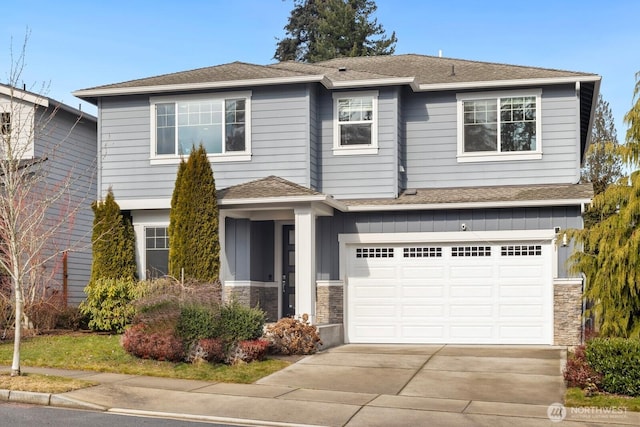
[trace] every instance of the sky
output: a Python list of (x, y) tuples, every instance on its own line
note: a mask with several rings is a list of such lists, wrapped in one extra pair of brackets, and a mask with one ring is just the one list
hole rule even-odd
[[(82, 0), (4, 0), (2, 7), (3, 24), (0, 28), (0, 82), (8, 83), (12, 65), (23, 50), (25, 35), (29, 33), (20, 83), (38, 94), (44, 86), (48, 96), (95, 115), (96, 108), (74, 97), (71, 93), (76, 90), (140, 78), (239, 61), (264, 65), (272, 63), (277, 40), (285, 36), (284, 28), (293, 5), (293, 0), (184, 0), (180, 2), (161, 0)], [(396, 54), (412, 53), (455, 58), (596, 73), (602, 76), (601, 93), (612, 109), (620, 142), (624, 141), (626, 129), (622, 118), (632, 105), (636, 71), (640, 71), (640, 0), (534, 0), (529, 2), (460, 0), (453, 2), (438, 0), (377, 0), (375, 17), (388, 33), (395, 31), (398, 39)]]

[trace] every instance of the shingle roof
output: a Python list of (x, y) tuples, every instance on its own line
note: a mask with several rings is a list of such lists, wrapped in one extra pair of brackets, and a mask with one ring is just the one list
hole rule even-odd
[(302, 196), (322, 196), (323, 194), (279, 177), (273, 176), (269, 176), (264, 178), (233, 186), (218, 191), (218, 199), (226, 201), (232, 200), (251, 199), (276, 198)]
[(457, 84), (480, 82), (504, 81), (563, 78), (600, 78), (594, 74), (543, 68), (446, 58), (413, 54), (397, 55), (339, 58), (312, 64), (293, 62), (283, 62), (264, 66), (240, 62), (236, 62), (100, 86), (79, 90), (73, 94), (85, 99), (93, 99), (97, 90), (102, 95), (111, 90), (118, 90), (118, 93), (126, 93), (129, 88), (133, 94), (134, 89), (168, 87), (196, 85), (214, 85), (229, 87), (246, 85), (248, 80), (253, 86), (263, 80), (265, 84), (274, 79), (285, 81), (303, 78), (312, 78), (316, 81), (323, 81), (326, 85), (351, 83), (389, 79), (398, 79), (420, 85)]
[(538, 185), (518, 186), (506, 186), (450, 188), (416, 189), (415, 194), (411, 196), (407, 190), (396, 199), (365, 199), (339, 200), (348, 207), (369, 206), (396, 206), (411, 205), (463, 204), (503, 202), (551, 201), (574, 200), (590, 200), (593, 196), (593, 188), (591, 183), (583, 184)]
[[(524, 66), (513, 65), (411, 54), (403, 55), (338, 58), (313, 64), (314, 67), (335, 70), (344, 68), (348, 71), (355, 71), (371, 73), (388, 77), (415, 77), (417, 83), (422, 85), (429, 84), (472, 82), (504, 80), (537, 79), (565, 77), (582, 77), (594, 75), (588, 73)], [(290, 67), (290, 63), (281, 63), (270, 66), (273, 68), (284, 69), (295, 69), (300, 72), (299, 67)]]

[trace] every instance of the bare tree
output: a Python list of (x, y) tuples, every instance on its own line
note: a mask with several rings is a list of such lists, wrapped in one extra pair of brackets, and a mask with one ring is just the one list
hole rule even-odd
[(63, 253), (73, 249), (77, 243), (70, 238), (77, 212), (85, 207), (88, 194), (79, 194), (81, 186), (74, 185), (80, 179), (93, 178), (96, 164), (90, 165), (91, 171), (77, 171), (75, 166), (53, 170), (56, 159), (69, 155), (65, 144), (82, 118), (82, 113), (66, 129), (52, 119), (60, 113), (61, 105), (43, 95), (47, 88), (44, 84), (38, 93), (19, 87), (25, 64), (25, 53), (29, 35), (28, 31), (19, 54), (16, 58), (11, 45), (11, 62), (7, 85), (0, 85), (0, 94), (4, 95), (0, 104), (0, 268), (5, 274), (13, 296), (14, 322), (14, 350), (11, 371), (12, 376), (20, 375), (20, 347), (23, 327), (28, 327), (30, 323), (25, 311), (25, 303), (33, 302), (46, 295), (52, 277)]

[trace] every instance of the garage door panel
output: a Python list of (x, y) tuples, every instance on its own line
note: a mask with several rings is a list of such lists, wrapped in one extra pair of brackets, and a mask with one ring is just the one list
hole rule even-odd
[(433, 285), (428, 283), (422, 282), (411, 282), (409, 283), (403, 282), (403, 285), (400, 291), (403, 298), (418, 298), (422, 297), (437, 298), (443, 297), (445, 294), (445, 284), (437, 284)]
[(465, 265), (467, 266), (451, 266), (449, 269), (449, 279), (467, 279), (486, 278), (490, 278), (494, 276), (493, 267), (484, 265), (475, 266)]
[(417, 305), (419, 304), (403, 304), (402, 311), (402, 320), (414, 318), (427, 318), (434, 317), (438, 318), (445, 315), (444, 305), (443, 303), (437, 304), (432, 303), (439, 301), (432, 301), (431, 300), (432, 304), (427, 304), (428, 303)]
[(401, 328), (402, 339), (407, 342), (424, 342), (428, 341), (433, 342), (442, 342), (443, 338), (445, 335), (445, 328), (441, 326), (413, 325), (406, 325)]
[(450, 304), (450, 316), (455, 317), (490, 317), (494, 316), (494, 309), (493, 305), (486, 305), (470, 304), (462, 305)]
[(494, 334), (494, 327), (491, 325), (473, 325), (475, 324), (457, 325), (453, 324), (450, 328), (450, 338), (462, 342), (474, 343), (487, 341), (492, 339)]
[(453, 297), (493, 297), (493, 287), (490, 285), (485, 285), (473, 284), (471, 285), (452, 285), (450, 288), (450, 295)]
[(426, 249), (429, 245), (385, 245), (388, 249), (384, 257), (355, 257), (355, 247), (350, 247), (347, 257), (351, 258), (347, 266), (346, 320), (348, 341), (356, 343), (445, 343), (468, 344), (550, 344), (552, 339), (552, 307), (551, 258), (553, 254), (550, 245), (481, 245), (477, 244), (435, 245), (438, 249)]

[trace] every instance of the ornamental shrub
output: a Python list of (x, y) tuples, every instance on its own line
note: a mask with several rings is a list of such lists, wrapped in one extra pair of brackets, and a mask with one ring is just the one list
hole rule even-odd
[(233, 365), (244, 363), (248, 363), (264, 359), (267, 353), (269, 345), (269, 341), (262, 339), (256, 339), (254, 340), (246, 340), (240, 341), (232, 345), (228, 351), (225, 360), (226, 363)]
[(220, 314), (218, 323), (214, 332), (214, 336), (221, 338), (224, 342), (231, 343), (246, 340), (253, 340), (262, 336), (265, 322), (265, 312), (258, 308), (252, 308), (241, 304), (235, 300), (231, 300), (220, 307)]
[(169, 273), (174, 277), (182, 277), (183, 270), (185, 278), (208, 282), (212, 282), (218, 279), (219, 271), (219, 254), (220, 250), (218, 230), (218, 212), (215, 182), (212, 169), (204, 147), (200, 145), (198, 149), (193, 148), (186, 164), (183, 159), (178, 170), (171, 203), (169, 234), (170, 243), (169, 254)]
[(574, 352), (569, 354), (566, 366), (563, 372), (563, 375), (568, 387), (579, 387), (579, 388), (591, 391), (595, 391), (600, 388), (601, 380), (601, 375), (594, 371), (587, 361), (585, 351), (585, 345), (577, 346)]
[(97, 331), (106, 331), (119, 333), (123, 331), (126, 325), (130, 323), (135, 313), (135, 309), (132, 302), (135, 297), (135, 291), (136, 283), (133, 278), (100, 278), (93, 282), (84, 289), (87, 295), (86, 300), (81, 303), (79, 307), (81, 312), (90, 317), (88, 325), (90, 329)]
[(181, 308), (180, 313), (176, 327), (176, 334), (189, 346), (193, 343), (201, 339), (214, 337), (220, 315), (220, 310), (216, 307), (204, 305), (188, 305)]
[(145, 324), (136, 324), (126, 329), (121, 339), (121, 344), (127, 352), (137, 357), (162, 361), (167, 361), (178, 362), (184, 359), (183, 342), (170, 330), (150, 332)]
[(186, 356), (186, 361), (191, 363), (206, 362), (219, 363), (225, 361), (225, 346), (221, 339), (213, 338), (204, 338), (195, 342), (190, 346)]
[(265, 335), (270, 344), (270, 350), (274, 353), (278, 354), (291, 355), (296, 354), (301, 355), (312, 354), (316, 352), (322, 343), (317, 329), (315, 326), (308, 323), (308, 315), (304, 313), (301, 320), (290, 318), (283, 318), (274, 324), (268, 326)]
[(621, 394), (631, 396), (640, 396), (640, 340), (636, 339), (614, 338), (595, 338), (588, 343), (585, 350), (586, 359), (593, 370), (602, 376), (602, 390), (611, 393)]

